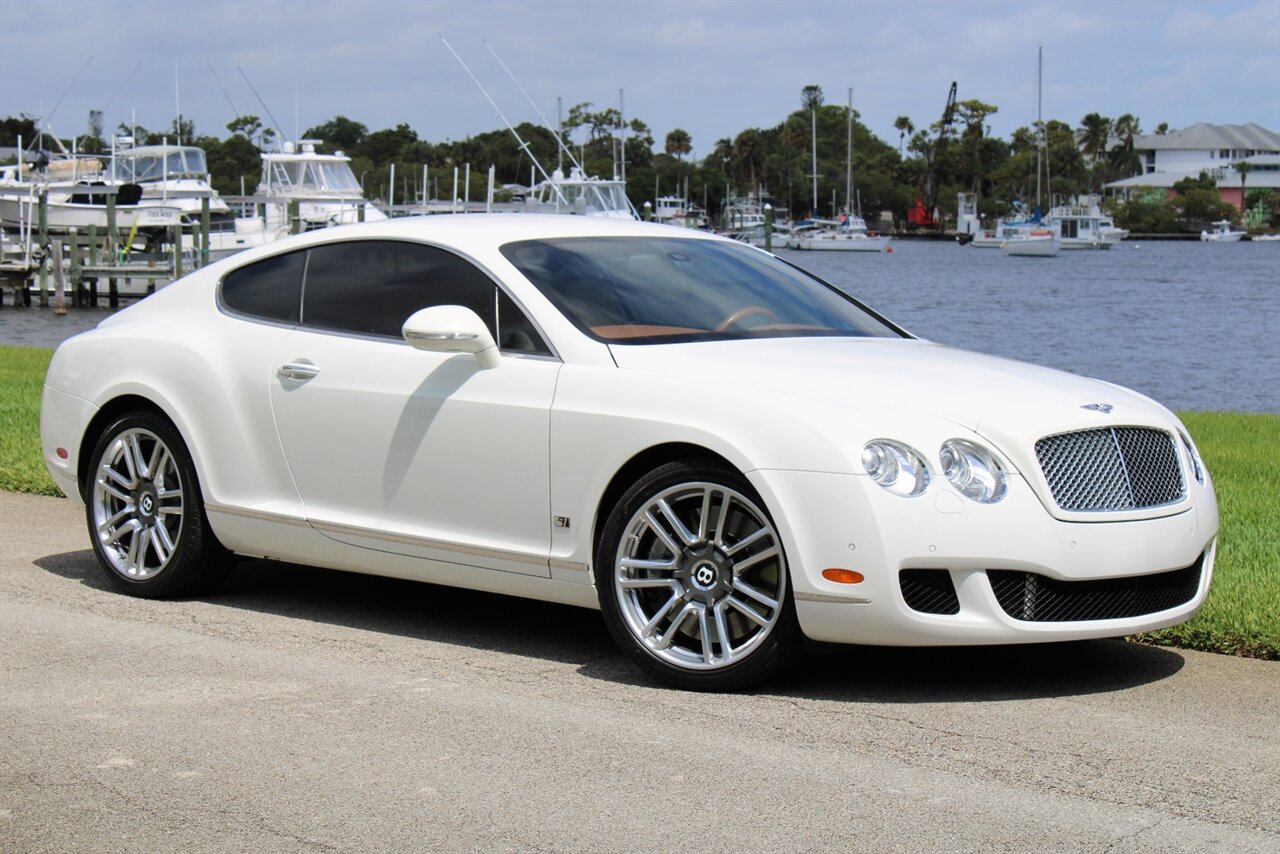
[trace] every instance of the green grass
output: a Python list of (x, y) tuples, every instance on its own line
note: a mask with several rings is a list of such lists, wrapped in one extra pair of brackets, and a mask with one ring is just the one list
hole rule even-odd
[[(1188, 412), (1180, 414), (1195, 439), (1216, 484), (1221, 521), (1215, 572), (1209, 598), (1195, 618), (1181, 625), (1137, 636), (1140, 641), (1280, 661), (1280, 415)], [(59, 495), (44, 467), (39, 440), (39, 409), (42, 384), (52, 350), (0, 346), (0, 489), (47, 495)]]
[(0, 489), (45, 495), (60, 495), (45, 467), (42, 456), (39, 433), (39, 413), (43, 381), (53, 350), (0, 345)]
[(1140, 641), (1275, 660), (1280, 659), (1280, 415), (1188, 412), (1179, 414), (1192, 434), (1213, 478), (1219, 503), (1220, 525), (1214, 578), (1207, 601), (1201, 611), (1187, 623), (1139, 636)]

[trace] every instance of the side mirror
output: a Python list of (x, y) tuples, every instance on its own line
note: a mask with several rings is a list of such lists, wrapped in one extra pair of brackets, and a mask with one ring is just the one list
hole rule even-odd
[(407, 343), (416, 349), (446, 353), (469, 353), (475, 355), (481, 367), (486, 369), (496, 367), (500, 360), (499, 351), (491, 333), (478, 315), (470, 309), (455, 304), (421, 309), (410, 316), (402, 327), (402, 334)]

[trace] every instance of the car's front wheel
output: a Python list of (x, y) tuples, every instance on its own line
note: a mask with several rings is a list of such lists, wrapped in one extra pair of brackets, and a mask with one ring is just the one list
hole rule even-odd
[(196, 473), (187, 450), (176, 430), (165, 420), (149, 412), (135, 412), (119, 418), (101, 435), (94, 449), (86, 492), (87, 523), (94, 551), (109, 580), (128, 594), (150, 598), (184, 595), (208, 588), (224, 574), (231, 562), (231, 554), (217, 541), (208, 525)]
[(676, 687), (700, 690), (731, 690), (745, 687), (775, 675), (802, 644), (788, 585), (788, 571), (781, 538), (758, 496), (740, 472), (711, 460), (675, 462), (658, 468), (639, 480), (622, 497), (609, 515), (596, 551), (595, 579), (606, 624), (616, 641), (649, 673)]

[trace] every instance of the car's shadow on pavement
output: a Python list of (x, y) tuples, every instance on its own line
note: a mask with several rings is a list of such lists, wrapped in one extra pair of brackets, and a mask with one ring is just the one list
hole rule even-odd
[[(608, 682), (660, 688), (615, 648), (597, 611), (431, 584), (313, 568), (274, 561), (244, 560), (217, 589), (199, 600), (227, 607), (575, 665), (584, 677)], [(1176, 651), (1114, 639), (1037, 645), (939, 648), (831, 647), (801, 657), (786, 674), (752, 693), (801, 699), (873, 703), (978, 702), (1085, 695), (1125, 690), (1168, 678), (1181, 670), (1185, 659)], [(91, 550), (42, 557), (34, 563), (45, 571), (74, 580), (103, 594), (122, 595), (104, 577)]]

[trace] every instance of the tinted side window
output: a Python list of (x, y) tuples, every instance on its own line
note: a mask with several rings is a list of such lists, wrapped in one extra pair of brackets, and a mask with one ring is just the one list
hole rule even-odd
[(485, 321), (495, 338), (495, 285), (486, 275), (456, 255), (432, 247), (393, 241), (362, 241), (321, 246), (310, 251), (304, 295), (302, 323), (313, 327), (399, 338), (404, 321), (418, 309), (439, 305), (459, 305), (472, 309)]
[(501, 350), (548, 356), (552, 355), (550, 350), (532, 323), (511, 298), (501, 289), (498, 296), (498, 324), (499, 334), (496, 340)]
[(263, 319), (294, 324), (299, 323), (302, 283), (306, 252), (294, 252), (285, 255), (272, 257), (229, 273), (222, 282), (222, 300), (227, 307), (236, 312)]

